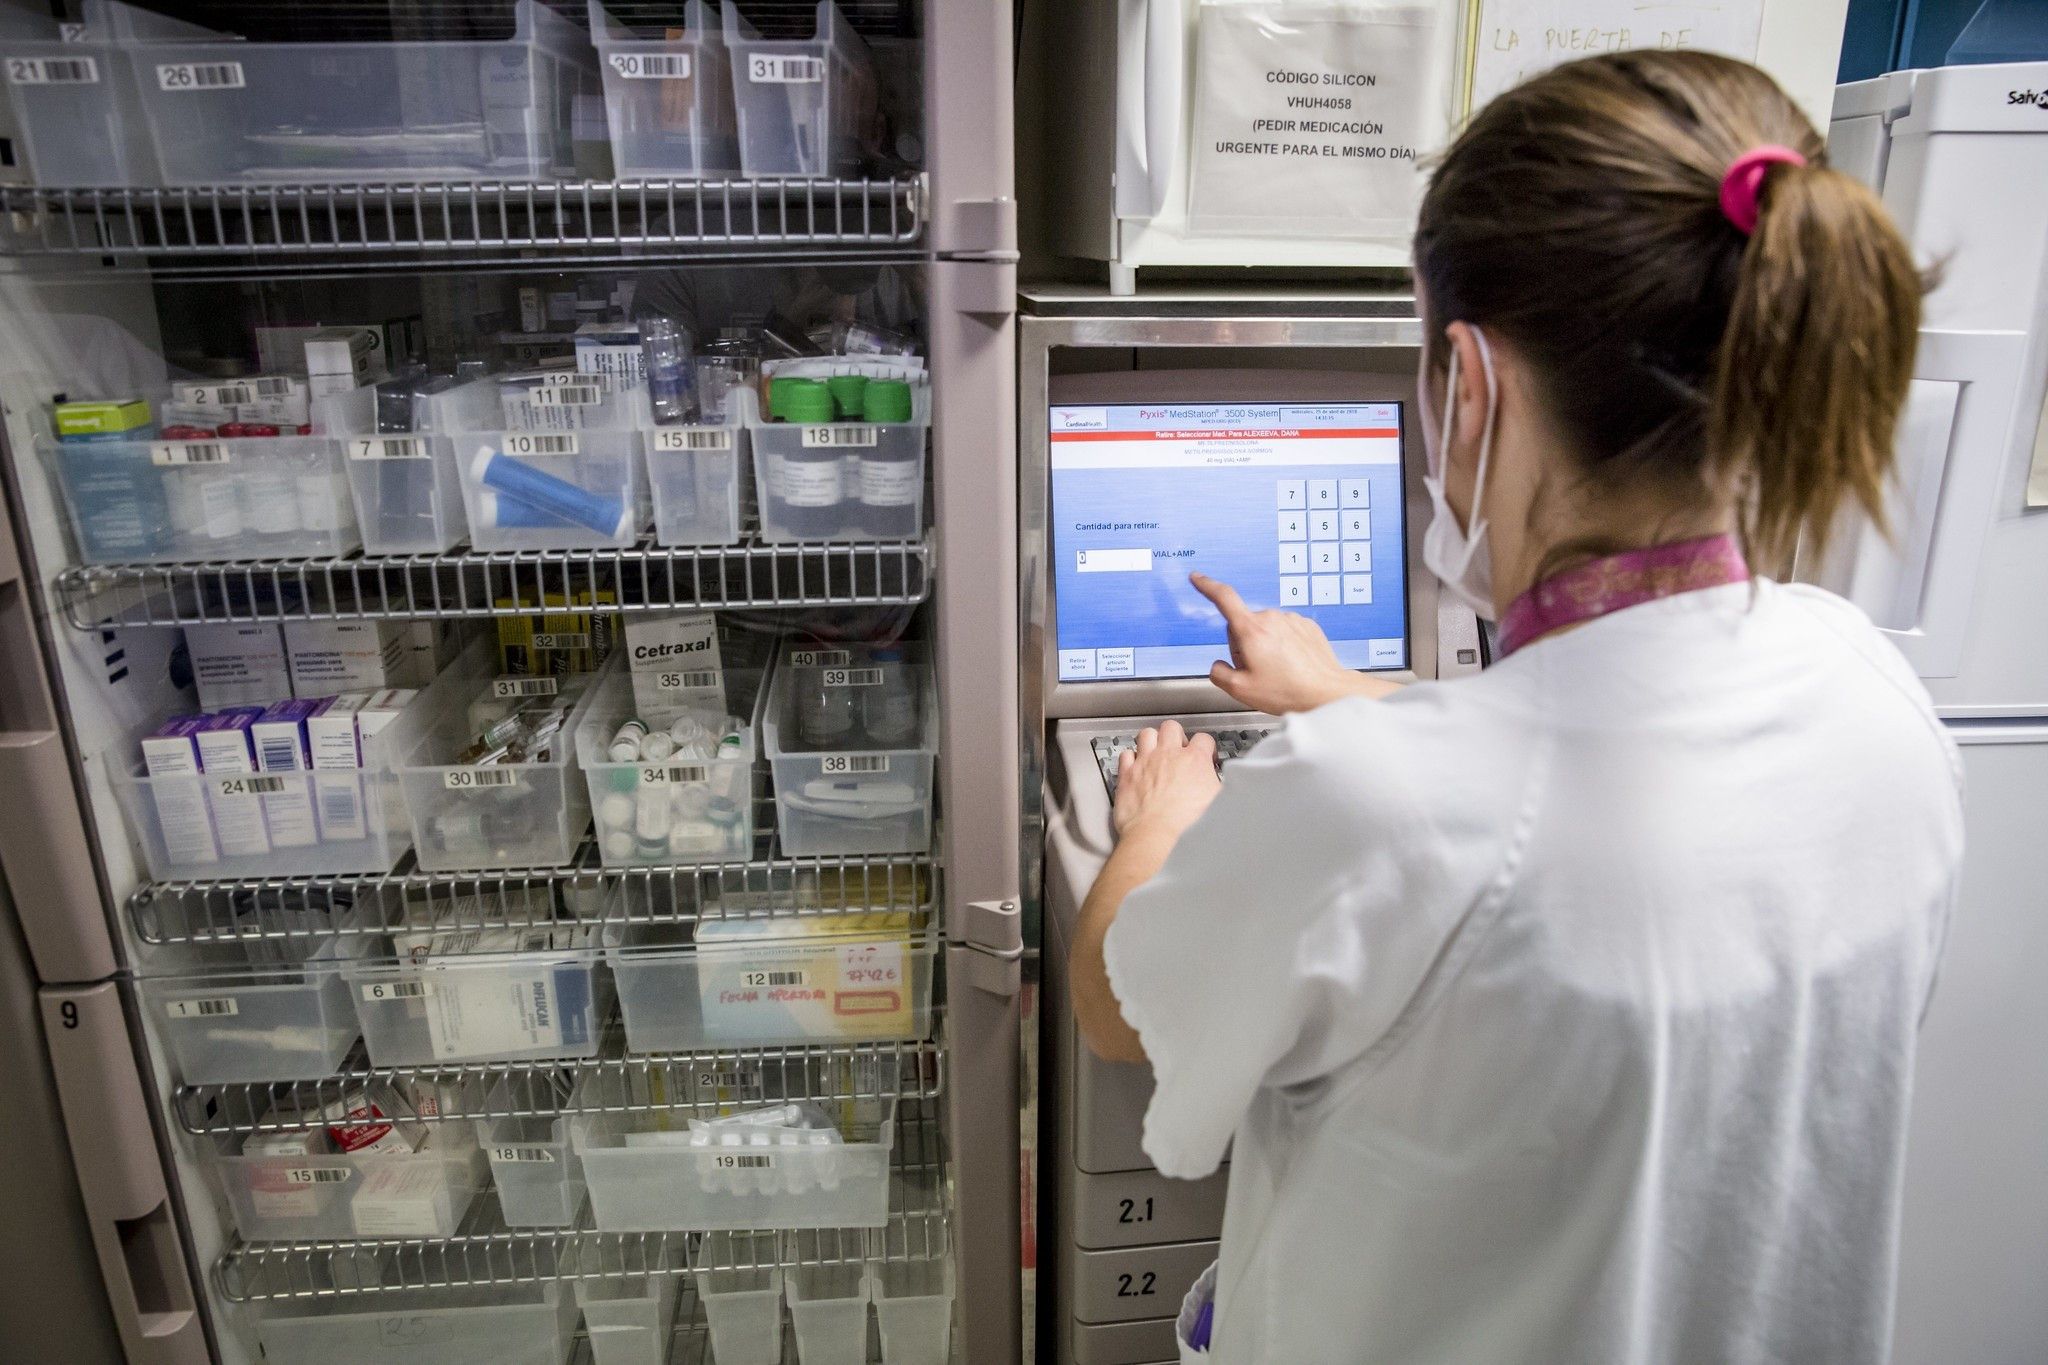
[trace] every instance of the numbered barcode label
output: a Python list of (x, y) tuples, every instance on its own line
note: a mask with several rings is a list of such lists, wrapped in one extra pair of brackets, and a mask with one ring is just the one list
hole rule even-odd
[(217, 790), (220, 797), (231, 797), (278, 794), (286, 790), (288, 780), (281, 776), (248, 776), (218, 779)]
[(243, 66), (238, 62), (215, 63), (178, 63), (157, 65), (156, 70), (160, 91), (195, 91), (245, 88)]
[(202, 442), (158, 442), (151, 445), (152, 464), (163, 466), (188, 465), (224, 465), (231, 462), (230, 450), (223, 444)]
[(817, 83), (824, 77), (824, 62), (819, 57), (763, 54), (755, 54), (749, 57), (748, 69), (749, 79), (752, 83)]
[(229, 1017), (239, 1013), (238, 1001), (233, 996), (202, 999), (174, 1000), (167, 1003), (169, 1017), (176, 1019)]
[(723, 451), (732, 449), (733, 441), (731, 430), (721, 429), (657, 428), (654, 433), (654, 448), (658, 453)]
[(757, 1071), (728, 1070), (724, 1071), (701, 1071), (695, 1074), (696, 1084), (702, 1089), (735, 1090), (759, 1089), (761, 1078)]
[(573, 455), (580, 449), (575, 434), (506, 433), (503, 440), (503, 454), (525, 456)]
[(666, 691), (701, 690), (718, 686), (721, 676), (717, 671), (703, 670), (701, 671), (665, 672), (657, 675), (657, 689)]
[(785, 987), (800, 987), (808, 985), (809, 975), (806, 971), (793, 969), (748, 971), (741, 974), (743, 985), (754, 988)]
[(600, 404), (604, 399), (604, 391), (594, 384), (541, 386), (530, 391), (533, 403), (546, 406), (586, 406)]
[(357, 460), (423, 459), (428, 457), (429, 451), (425, 437), (377, 437), (350, 440), (349, 445), (350, 458)]
[(687, 79), (691, 74), (691, 58), (689, 54), (652, 54), (614, 53), (609, 56), (610, 66), (625, 79)]
[(701, 783), (709, 779), (709, 769), (702, 765), (649, 766), (641, 769), (641, 781), (643, 785), (663, 785)]
[(293, 382), (289, 377), (271, 376), (240, 380), (213, 385), (195, 384), (183, 387), (190, 403), (205, 406), (233, 405), (250, 403), (261, 397), (281, 397), (291, 393)]
[(490, 1149), (491, 1160), (501, 1164), (553, 1164), (557, 1159), (554, 1152), (548, 1148), (540, 1146), (497, 1146)]
[(772, 1169), (774, 1162), (774, 1156), (762, 1154), (715, 1154), (711, 1160), (716, 1169), (761, 1170)]
[(96, 84), (101, 80), (95, 59), (87, 57), (45, 59), (11, 58), (5, 63), (8, 82), (17, 85)]
[(802, 446), (808, 448), (873, 448), (878, 444), (879, 428), (870, 425), (808, 424), (802, 428)]
[(367, 1002), (426, 998), (432, 994), (432, 983), (425, 981), (390, 981), (364, 984), (361, 988), (361, 998)]
[(822, 772), (826, 775), (861, 775), (885, 773), (889, 770), (889, 758), (884, 755), (866, 755), (846, 754), (842, 755), (827, 755), (822, 758)]
[(343, 1168), (288, 1168), (285, 1173), (285, 1179), (288, 1184), (305, 1185), (313, 1185), (327, 1183), (342, 1183), (350, 1178), (350, 1170)]
[(537, 632), (531, 636), (531, 648), (538, 650), (582, 650), (590, 647), (590, 638), (587, 633), (575, 632)]
[(536, 678), (509, 678), (493, 680), (492, 695), (497, 699), (540, 697), (556, 695), (558, 691), (558, 681), (552, 677)]
[(864, 687), (881, 685), (884, 675), (882, 668), (865, 668), (828, 668), (823, 671), (822, 684), (829, 687)]
[(518, 782), (518, 775), (512, 771), (490, 768), (456, 768), (444, 772), (444, 788), (452, 791), (515, 786)]
[(849, 652), (844, 650), (823, 650), (815, 651), (799, 650), (791, 652), (790, 659), (792, 666), (801, 667), (843, 667), (849, 663), (851, 656)]

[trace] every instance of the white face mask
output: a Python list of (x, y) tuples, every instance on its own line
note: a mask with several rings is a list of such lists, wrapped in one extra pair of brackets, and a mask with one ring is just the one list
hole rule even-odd
[[(1424, 533), (1422, 560), (1452, 594), (1484, 620), (1495, 620), (1490, 553), (1487, 542), (1487, 524), (1481, 510), (1498, 399), (1497, 381), (1485, 334), (1474, 326), (1487, 389), (1487, 408), (1471, 499), (1471, 525), (1462, 529), (1446, 495), (1442, 468), (1432, 469), (1424, 479), (1432, 503), (1432, 518)], [(1459, 357), (1454, 347), (1449, 363), (1445, 402), (1437, 459), (1447, 462), (1454, 425)]]

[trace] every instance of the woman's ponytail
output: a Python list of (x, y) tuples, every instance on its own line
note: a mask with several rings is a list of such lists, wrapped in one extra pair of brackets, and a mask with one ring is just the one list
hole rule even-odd
[(1723, 469), (1746, 486), (1744, 531), (1760, 567), (1785, 568), (1802, 539), (1813, 552), (1823, 549), (1839, 510), (1852, 501), (1881, 528), (1897, 424), (1912, 371), (1923, 287), (1905, 244), (1875, 196), (1857, 181), (1823, 166), (1777, 165), (1766, 178), (1755, 230), (1742, 254), (1725, 332), (1714, 362), (1708, 414), (1708, 446)]
[(1781, 573), (1797, 546), (1819, 549), (1845, 505), (1882, 519), (1896, 425), (1911, 375), (1923, 287), (1904, 242), (1871, 192), (1826, 166), (1824, 141), (1784, 91), (1756, 66), (1700, 51), (1628, 51), (1574, 61), (1528, 80), (1485, 105), (1437, 164), (1420, 211), (1415, 261), (1434, 316), (1482, 325), (1517, 348), (1592, 500), (1627, 491), (1665, 502), (1676, 512), (1715, 510), (1738, 497), (1742, 532), (1758, 569)]

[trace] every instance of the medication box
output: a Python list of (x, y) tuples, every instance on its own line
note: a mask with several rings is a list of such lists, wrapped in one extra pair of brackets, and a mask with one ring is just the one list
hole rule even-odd
[(266, 706), (293, 693), (281, 628), (274, 624), (211, 624), (184, 626), (184, 634), (201, 706), (208, 710), (253, 704)]
[(148, 401), (141, 399), (96, 401), (75, 401), (56, 404), (53, 408), (53, 425), (59, 440), (68, 441), (128, 438), (131, 433), (150, 426), (153, 419)]

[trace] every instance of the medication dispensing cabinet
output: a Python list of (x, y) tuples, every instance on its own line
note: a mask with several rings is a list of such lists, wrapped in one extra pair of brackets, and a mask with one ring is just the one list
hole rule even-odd
[[(87, 181), (75, 157), (31, 158), (37, 185), (0, 185), (0, 491), (0, 860), (33, 966), (41, 1034), (75, 1168), (86, 1246), (38, 1225), (49, 1252), (17, 1270), (27, 1302), (61, 1303), (54, 1281), (83, 1263), (119, 1351), (95, 1351), (83, 1324), (49, 1357), (155, 1365), (782, 1360), (785, 1326), (801, 1357), (889, 1361), (1020, 1361), (1018, 812), (1012, 428), (1015, 259), (1009, 120), (1011, 8), (1001, 0), (948, 0), (852, 19), (890, 58), (904, 159), (822, 167), (720, 166), (721, 178), (547, 178), (437, 164), (426, 191), (411, 153), (457, 136), (427, 96), (476, 91), (401, 43), (354, 38), (335, 6), (297, 7), (332, 43), (220, 42), (224, 82), (176, 92), (203, 126), (187, 143), (244, 157), (233, 173), (125, 165)], [(888, 502), (928, 522), (783, 541), (726, 479), (694, 481), (699, 507), (722, 511), (710, 542), (665, 532), (658, 455), (699, 455), (729, 473), (749, 433), (676, 421), (662, 452), (629, 423), (395, 427), (250, 431), (267, 323), (357, 321), (351, 337), (414, 319), (436, 371), (482, 352), (487, 378), (558, 358), (569, 380), (521, 388), (533, 407), (603, 410), (643, 384), (587, 385), (572, 327), (587, 300), (600, 336), (634, 315), (618, 284), (705, 285), (702, 338), (759, 316), (726, 296), (855, 264), (903, 279), (930, 389), (848, 445), (895, 449)], [(858, 636), (883, 611), (928, 649), (914, 750), (856, 756), (899, 791), (891, 847), (791, 850), (778, 831), (767, 730), (736, 691), (725, 698), (739, 754), (699, 763), (634, 762), (633, 841), (616, 850), (620, 727), (585, 769), (577, 723), (601, 721), (619, 674), (573, 683), (610, 622), (697, 612)], [(310, 762), (310, 695), (268, 649), (237, 649), (293, 731), (259, 773), (196, 757), (238, 705), (194, 706), (201, 628), (269, 636), (344, 625), (397, 646), (434, 621), (563, 667), (491, 665), (474, 681), (457, 654), (382, 731), (345, 765)], [(772, 25), (782, 47), (744, 97), (795, 111), (844, 68), (838, 6), (739, 2), (723, 13)], [(822, 938), (860, 1023), (802, 1043), (732, 1036), (701, 1004), (799, 988)], [(130, 38), (87, 0), (86, 54), (34, 53), (74, 108), (118, 119)], [(753, 986), (719, 987), (701, 947), (748, 923), (793, 931)], [(163, 418), (170, 358), (243, 432), (133, 434)], [(771, 1153), (715, 1153), (705, 1126), (770, 1095), (782, 1122)], [(355, 60), (361, 82), (297, 81), (354, 125), (287, 117), (279, 47), (304, 70)], [(597, 53), (578, 27), (577, 156), (606, 154)], [(847, 789), (816, 744), (789, 762), (812, 805), (852, 826)], [(613, 52), (649, 87), (687, 80), (677, 53)], [(856, 733), (911, 745), (913, 729), (862, 704)], [(512, 448), (556, 461), (540, 478), (497, 478)], [(54, 468), (38, 436), (107, 436)], [(485, 23), (476, 7), (417, 5), (400, 18)], [(658, 124), (681, 125), (689, 101), (634, 96)], [(830, 932), (880, 920), (901, 951)], [(748, 768), (744, 808), (713, 772), (726, 760)], [(640, 7), (657, 34), (702, 5)], [(150, 50), (173, 75), (203, 63)], [(473, 750), (473, 721), (505, 742)], [(715, 1146), (756, 1145), (728, 1125)], [(169, 535), (206, 526), (203, 549)]]
[[(1020, 553), (1026, 622), (1021, 663), (1025, 738), (1026, 884), (1041, 886), (1044, 995), (1041, 1035), (1040, 1359), (1063, 1365), (1147, 1365), (1178, 1360), (1172, 1321), (1188, 1288), (1217, 1254), (1228, 1168), (1196, 1183), (1166, 1179), (1141, 1150), (1142, 1119), (1153, 1087), (1147, 1066), (1104, 1063), (1090, 1053), (1072, 1021), (1065, 964), (1079, 907), (1113, 846), (1110, 796), (1099, 765), (1103, 747), (1167, 716), (1248, 744), (1273, 718), (1244, 713), (1203, 677), (1117, 677), (1145, 671), (1146, 650), (1076, 649), (1057, 629), (1059, 564), (1083, 553), (1060, 539), (1086, 513), (1054, 493), (1051, 411), (1079, 393), (1087, 403), (1157, 405), (1267, 393), (1282, 401), (1352, 391), (1399, 406), (1401, 493), (1374, 505), (1373, 540), (1393, 539), (1400, 564), (1377, 560), (1371, 578), (1382, 593), (1406, 580), (1407, 666), (1396, 678), (1449, 676), (1479, 667), (1477, 622), (1459, 606), (1440, 612), (1435, 580), (1419, 565), (1420, 530), (1427, 516), (1421, 435), (1412, 400), (1420, 327), (1409, 296), (1263, 298), (1249, 308), (1198, 296), (1128, 300), (1105, 295), (1026, 291), (1020, 321)], [(1261, 565), (1278, 549), (1281, 584), (1291, 577), (1283, 511), (1283, 541), (1250, 549)], [(1253, 604), (1276, 591), (1274, 578), (1240, 583)], [(1166, 538), (1189, 507), (1177, 502), (1159, 518)], [(1304, 540), (1311, 557), (1341, 541)], [(1198, 485), (1199, 474), (1175, 470), (1169, 479)]]

